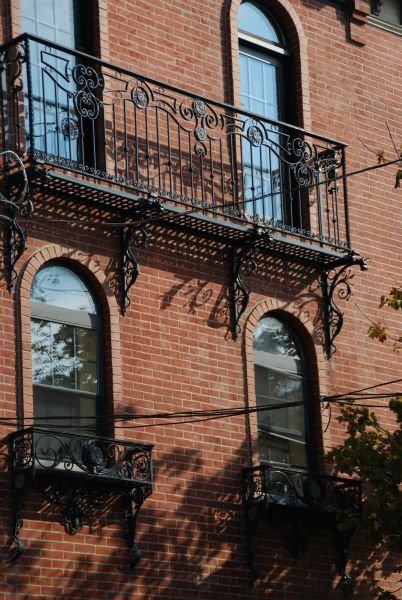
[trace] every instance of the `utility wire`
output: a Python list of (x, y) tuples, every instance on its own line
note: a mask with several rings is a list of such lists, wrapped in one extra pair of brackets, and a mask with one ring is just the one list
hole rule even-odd
[[(45, 421), (54, 425), (55, 422), (72, 421), (76, 420), (80, 422), (80, 429), (93, 430), (93, 421), (100, 422), (106, 422), (113, 421), (116, 429), (131, 429), (172, 425), (189, 424), (250, 414), (273, 410), (281, 410), (303, 405), (304, 401), (263, 405), (246, 408), (242, 407), (193, 411), (180, 411), (168, 413), (140, 414), (127, 413), (109, 414), (90, 416), (72, 417), (71, 415), (47, 417), (40, 417), (41, 425)], [(373, 409), (387, 408), (382, 404), (364, 404), (360, 402), (354, 402), (354, 397), (345, 393), (345, 399), (334, 397), (321, 397), (321, 401), (330, 405), (334, 402), (341, 405), (347, 404), (353, 400), (353, 406)], [(0, 418), (1, 425), (18, 427), (22, 425), (27, 426), (34, 423), (34, 416), (28, 416), (23, 418), (6, 417)], [(161, 419), (165, 420), (155, 423), (127, 425), (126, 422), (145, 420)], [(398, 393), (377, 396), (371, 395), (368, 400), (392, 397), (402, 395)], [(62, 424), (63, 429), (76, 429), (77, 425)], [(386, 382), (372, 387), (380, 387), (393, 382)], [(89, 425), (82, 425), (82, 421), (90, 421)], [(363, 400), (359, 396), (356, 400)]]
[[(367, 387), (340, 394), (336, 394), (329, 396), (321, 396), (326, 400), (332, 400), (345, 397), (346, 396), (352, 396), (377, 388), (382, 387), (396, 383), (402, 382), (402, 377), (391, 381), (384, 382)], [(392, 394), (393, 395), (399, 395), (397, 394)]]

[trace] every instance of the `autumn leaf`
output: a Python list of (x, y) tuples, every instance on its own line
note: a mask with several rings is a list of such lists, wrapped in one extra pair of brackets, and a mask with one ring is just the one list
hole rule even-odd
[(379, 164), (388, 162), (387, 161), (385, 157), (385, 151), (383, 150), (377, 150), (376, 152), (377, 162)]
[(369, 338), (373, 339), (377, 339), (382, 343), (384, 343), (387, 339), (388, 335), (390, 334), (390, 330), (385, 326), (380, 324), (381, 323), (374, 323), (369, 327), (368, 332), (368, 334)]

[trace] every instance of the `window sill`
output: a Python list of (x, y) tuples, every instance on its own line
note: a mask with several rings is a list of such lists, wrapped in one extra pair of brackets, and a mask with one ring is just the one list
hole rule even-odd
[(376, 27), (402, 37), (402, 25), (395, 24), (384, 20), (377, 16), (373, 15), (368, 15), (368, 23)]

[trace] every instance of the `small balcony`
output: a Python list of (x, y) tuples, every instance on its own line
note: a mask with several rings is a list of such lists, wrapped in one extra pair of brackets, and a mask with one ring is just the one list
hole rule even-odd
[(94, 435), (89, 435), (33, 426), (16, 432), (9, 437), (10, 457), (13, 479), (13, 532), (11, 549), (11, 562), (16, 563), (25, 549), (21, 537), (23, 522), (22, 514), (26, 492), (34, 490), (45, 500), (45, 505), (55, 506), (67, 534), (74, 535), (85, 525), (92, 523), (99, 515), (106, 512), (114, 505), (121, 507), (124, 538), (130, 551), (129, 560), (133, 567), (139, 562), (140, 552), (135, 542), (135, 532), (138, 513), (144, 501), (152, 492), (152, 446)]
[(25, 33), (0, 49), (2, 105), (2, 127), (7, 148), (16, 152), (26, 162), (30, 179), (38, 189), (131, 218), (149, 206), (149, 197), (165, 210), (152, 218), (159, 224), (194, 231), (207, 238), (233, 245), (240, 245), (258, 233), (258, 247), (260, 251), (327, 268), (351, 261), (352, 253), (349, 228), (346, 180), (341, 178), (345, 171), (345, 144), (180, 89)]
[(361, 481), (322, 474), (316, 474), (304, 471), (290, 469), (285, 467), (281, 468), (268, 465), (261, 465), (244, 471), (244, 495), (245, 503), (248, 508), (256, 506), (268, 509), (275, 506), (319, 511), (334, 514), (341, 510), (345, 510), (354, 515), (360, 515), (362, 502), (361, 495)]
[(349, 545), (362, 512), (362, 480), (344, 478), (265, 464), (256, 467), (243, 470), (243, 495), (245, 508), (248, 572), (252, 585), (260, 575), (256, 567), (257, 544), (256, 540), (257, 525), (262, 519), (270, 522), (272, 526), (282, 528), (285, 534), (285, 546), (293, 558), (301, 558), (307, 547), (306, 537), (331, 529), (334, 534), (337, 550), (337, 568), (341, 577), (340, 583), (346, 597), (353, 588), (353, 580), (346, 572)]
[(71, 477), (130, 487), (152, 485), (152, 446), (107, 438), (95, 435), (77, 434), (38, 427), (33, 427), (17, 432), (11, 436), (12, 469), (15, 476), (35, 478), (39, 476), (53, 476), (66, 478)]

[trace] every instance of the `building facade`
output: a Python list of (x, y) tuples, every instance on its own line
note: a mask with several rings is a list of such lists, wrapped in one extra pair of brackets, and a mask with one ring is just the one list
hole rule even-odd
[[(357, 525), (361, 508), (361, 482), (337, 476), (325, 455), (345, 437), (337, 418), (340, 407), (325, 398), (398, 380), (401, 374), (400, 359), (387, 344), (380, 347), (367, 337), (368, 324), (379, 320), (379, 297), (401, 281), (401, 193), (394, 185), (398, 165), (384, 165), (399, 156), (402, 52), (402, 16), (399, 2), (280, 0), (262, 2), (173, 0), (152, 2), (117, 0), (4, 0), (1, 5), (2, 181), (1, 377), (3, 393), (0, 406), (2, 431), (0, 525), (4, 557), (1, 598), (210, 599), (277, 598), (283, 600), (366, 597), (379, 585), (395, 590), (397, 558), (367, 543)], [(377, 411), (385, 427), (395, 426), (385, 403)], [(386, 317), (392, 329), (401, 325), (397, 312)]]

